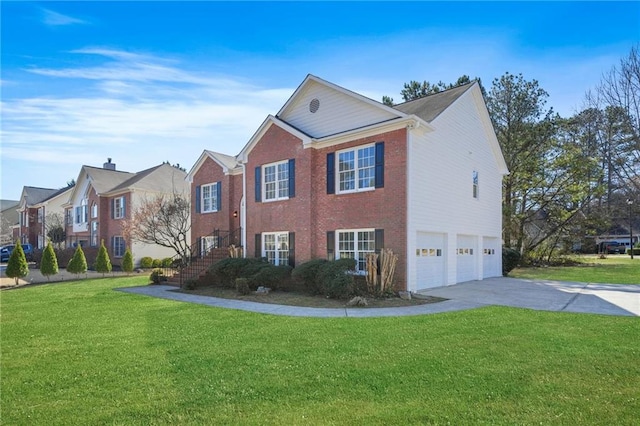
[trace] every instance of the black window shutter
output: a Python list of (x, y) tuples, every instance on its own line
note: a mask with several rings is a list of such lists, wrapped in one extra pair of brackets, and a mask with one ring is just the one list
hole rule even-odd
[(122, 198), (122, 217), (125, 218), (126, 216), (126, 198), (124, 195)]
[(289, 256), (288, 260), (289, 266), (294, 267), (295, 265), (295, 232), (289, 232), (288, 238), (289, 240)]
[(196, 209), (196, 213), (200, 213), (201, 211), (201, 186), (196, 186), (195, 203)]
[(379, 254), (384, 247), (384, 230), (382, 229), (375, 229), (375, 252)]
[(221, 181), (218, 181), (216, 184), (216, 189), (217, 207), (217, 211), (221, 211), (222, 207), (222, 196)]
[(327, 194), (335, 194), (335, 153), (328, 153), (327, 156)]
[(295, 159), (290, 159), (288, 162), (288, 177), (289, 193), (288, 197), (291, 198), (295, 197)]
[(202, 246), (203, 246), (202, 241), (202, 237), (198, 237), (197, 240), (197, 246), (196, 251), (197, 257), (202, 257), (203, 253)]
[(111, 219), (114, 219), (115, 217), (115, 198), (111, 199)]
[(257, 202), (261, 202), (261, 167), (259, 166), (255, 168), (255, 201)]
[(327, 259), (330, 260), (335, 260), (335, 231), (327, 231)]
[(384, 142), (379, 142), (375, 144), (375, 188), (384, 188)]
[(262, 257), (261, 244), (261, 234), (255, 234), (255, 258), (260, 258)]

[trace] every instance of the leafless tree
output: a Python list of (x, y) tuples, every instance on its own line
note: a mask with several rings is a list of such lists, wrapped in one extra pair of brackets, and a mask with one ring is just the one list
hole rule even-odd
[(170, 195), (159, 195), (144, 200), (133, 208), (130, 217), (123, 224), (123, 235), (127, 241), (135, 241), (148, 244), (154, 244), (173, 249), (185, 262), (190, 256), (190, 247), (188, 237), (191, 225), (190, 216), (190, 203), (188, 197), (175, 192)]

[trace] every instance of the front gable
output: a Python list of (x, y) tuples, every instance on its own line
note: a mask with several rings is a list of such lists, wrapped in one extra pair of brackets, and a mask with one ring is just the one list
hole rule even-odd
[(313, 138), (320, 138), (400, 118), (404, 118), (406, 114), (365, 97), (310, 75), (305, 80), (283, 107), (276, 117)]

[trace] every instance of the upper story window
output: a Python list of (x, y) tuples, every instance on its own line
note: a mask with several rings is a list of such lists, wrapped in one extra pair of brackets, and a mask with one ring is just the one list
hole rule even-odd
[(65, 212), (66, 218), (66, 225), (69, 226), (73, 225), (73, 216), (72, 211), (71, 209), (67, 209)]
[(202, 185), (201, 189), (201, 193), (202, 201), (201, 199), (202, 211), (203, 213), (208, 212), (213, 212), (218, 211), (218, 198), (217, 183), (212, 183), (214, 184)]
[(91, 207), (91, 217), (93, 218), (97, 218), (98, 216), (98, 207), (97, 203), (94, 202)]
[(255, 168), (255, 202), (267, 201), (286, 200), (295, 197), (295, 158), (274, 163), (266, 164)]
[(37, 211), (37, 219), (38, 223), (42, 223), (43, 222), (44, 214), (44, 207), (39, 207)]
[(82, 201), (81, 199), (81, 205), (75, 207), (75, 223), (78, 224), (83, 223), (87, 223), (88, 221), (88, 212), (87, 199), (83, 199)]
[(288, 185), (289, 179), (289, 172), (288, 161), (263, 166), (264, 180), (264, 201), (270, 201), (284, 199), (288, 199), (289, 195), (289, 189)]
[(338, 180), (339, 188), (338, 192), (347, 192), (371, 189), (375, 188), (375, 149), (374, 145), (364, 147), (347, 151), (338, 152)]
[(113, 218), (116, 219), (121, 219), (125, 217), (125, 200), (124, 195), (120, 197), (114, 198), (112, 202), (113, 210)]
[(473, 189), (473, 198), (479, 198), (479, 176), (477, 171), (473, 171), (472, 175)]
[(220, 211), (222, 207), (222, 195), (221, 182), (216, 182), (214, 183), (196, 186), (195, 203), (195, 209), (196, 213), (207, 213)]
[(361, 146), (327, 154), (327, 194), (344, 193), (350, 193), (362, 191), (366, 191), (384, 187), (384, 142), (376, 142), (378, 143)]

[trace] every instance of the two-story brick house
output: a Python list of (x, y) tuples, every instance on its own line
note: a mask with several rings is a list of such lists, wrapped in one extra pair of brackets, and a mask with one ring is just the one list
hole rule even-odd
[[(295, 264), (315, 258), (356, 257), (359, 271), (364, 271), (365, 254), (385, 248), (393, 249), (399, 260), (396, 270), (396, 288), (413, 291), (465, 281), (501, 275), (501, 181), (507, 170), (478, 83), (472, 83), (406, 103), (390, 107), (313, 76), (309, 75), (275, 116), (268, 117), (237, 156), (218, 162), (222, 155), (205, 152), (189, 174), (194, 199), (202, 204), (202, 185), (216, 183), (215, 195), (231, 203), (219, 216), (228, 220), (231, 211), (238, 211), (245, 255), (268, 258), (273, 264)], [(217, 219), (195, 211), (192, 217), (194, 239), (199, 238)], [(242, 193), (237, 192), (238, 181), (242, 181)]]
[[(15, 229), (14, 242), (19, 239), (22, 244), (30, 244), (35, 248), (42, 248), (44, 243), (46, 208), (46, 200), (62, 194), (65, 190), (24, 186), (21, 195), (17, 208), (18, 214), (18, 225)], [(54, 208), (49, 210), (54, 213)], [(63, 211), (60, 209), (59, 214)]]
[(131, 213), (135, 207), (145, 200), (160, 195), (170, 195), (176, 192), (188, 197), (189, 187), (185, 179), (185, 172), (166, 163), (137, 173), (124, 172), (116, 170), (116, 165), (109, 159), (102, 167), (82, 166), (74, 188), (65, 207), (67, 242), (69, 247), (75, 247), (78, 243), (84, 247), (98, 247), (103, 240), (113, 264), (119, 266), (126, 249), (130, 249), (134, 258), (134, 263), (138, 264), (141, 258), (146, 256), (159, 259), (176, 255), (171, 249), (154, 244), (145, 244), (137, 242), (126, 241), (123, 232), (123, 222), (131, 217)]

